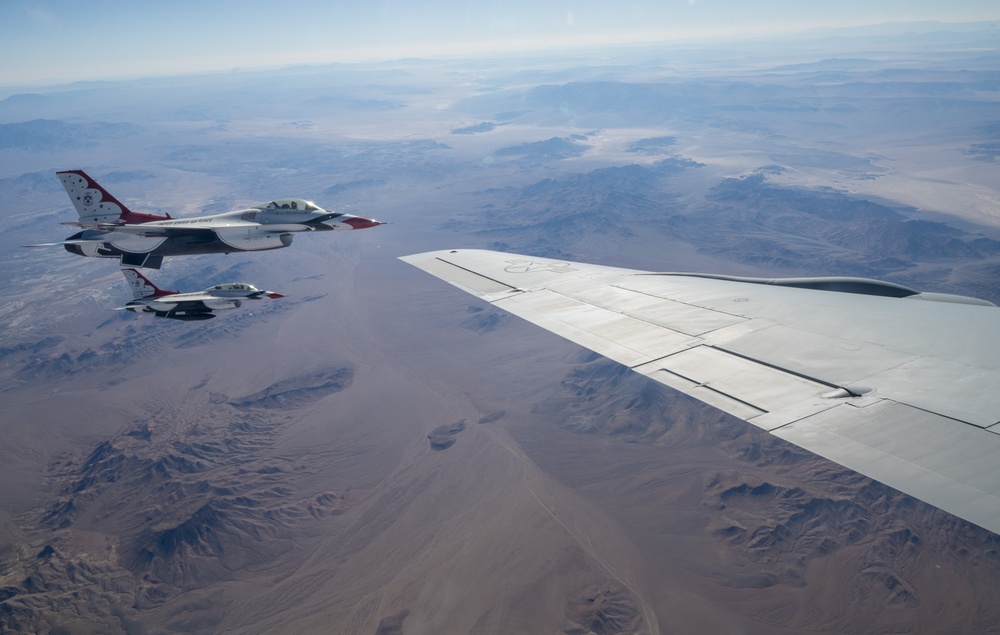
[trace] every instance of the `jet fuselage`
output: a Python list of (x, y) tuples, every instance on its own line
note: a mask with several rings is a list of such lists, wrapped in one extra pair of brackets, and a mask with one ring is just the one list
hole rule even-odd
[(167, 291), (160, 289), (135, 269), (130, 268), (121, 270), (133, 292), (133, 300), (121, 308), (136, 313), (152, 313), (159, 317), (181, 320), (204, 320), (214, 317), (213, 311), (240, 308), (246, 300), (259, 300), (266, 297), (273, 299), (285, 297), (281, 294), (262, 290), (248, 283), (231, 283), (219, 284), (199, 292), (185, 292)]
[(80, 217), (79, 222), (72, 223), (83, 230), (61, 242), (69, 253), (90, 257), (120, 258), (122, 265), (159, 268), (165, 256), (271, 250), (291, 246), (294, 233), (362, 229), (384, 224), (379, 221), (344, 213), (328, 211), (305, 199), (295, 198), (278, 199), (249, 208), (212, 215), (188, 218), (175, 218), (132, 211), (81, 170), (70, 170), (57, 173)]

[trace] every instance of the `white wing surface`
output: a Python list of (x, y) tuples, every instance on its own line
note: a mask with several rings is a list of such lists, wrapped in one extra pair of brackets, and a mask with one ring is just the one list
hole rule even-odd
[(403, 257), (405, 261), (501, 308), (796, 444), (1000, 534), (1000, 309), (976, 299), (918, 292), (896, 285), (861, 279), (832, 278), (769, 280), (637, 271), (481, 250), (447, 250)]

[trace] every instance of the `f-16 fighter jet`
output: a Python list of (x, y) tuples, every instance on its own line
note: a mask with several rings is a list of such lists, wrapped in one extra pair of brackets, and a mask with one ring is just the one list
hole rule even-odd
[(133, 300), (119, 310), (123, 309), (139, 313), (152, 313), (159, 317), (189, 321), (210, 319), (215, 317), (213, 311), (240, 308), (245, 300), (258, 300), (264, 297), (275, 299), (285, 297), (278, 293), (260, 290), (252, 285), (244, 283), (230, 283), (217, 285), (199, 292), (187, 293), (161, 290), (134, 268), (125, 268), (122, 272), (133, 292)]
[(209, 216), (182, 218), (133, 212), (80, 169), (57, 172), (79, 215), (79, 221), (71, 224), (84, 229), (59, 243), (33, 246), (63, 245), (68, 252), (90, 257), (120, 258), (122, 265), (159, 269), (165, 256), (268, 250), (290, 246), (295, 233), (302, 232), (362, 229), (384, 224), (379, 221), (353, 215), (328, 211), (307, 200), (291, 198), (275, 200), (248, 208)]

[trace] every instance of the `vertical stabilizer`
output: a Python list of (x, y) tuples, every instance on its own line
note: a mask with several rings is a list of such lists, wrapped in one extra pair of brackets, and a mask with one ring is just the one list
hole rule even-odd
[(135, 269), (131, 268), (120, 269), (132, 291), (134, 300), (137, 300), (150, 297), (154, 297), (177, 294), (177, 291), (165, 291), (158, 288), (154, 284)]
[(70, 170), (56, 172), (79, 215), (81, 224), (117, 223), (138, 224), (153, 221), (169, 219), (171, 217), (133, 212), (81, 170)]

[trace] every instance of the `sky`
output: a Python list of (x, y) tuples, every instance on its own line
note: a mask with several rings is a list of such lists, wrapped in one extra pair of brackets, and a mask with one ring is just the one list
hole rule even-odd
[(521, 52), (639, 42), (679, 43), (782, 34), (817, 28), (922, 21), (963, 22), (1000, 21), (1000, 2), (993, 0), (840, 0), (825, 2), (798, 0), (370, 0), (366, 2), (334, 0), (180, 0), (152, 3), (130, 0), (0, 0), (0, 86), (29, 86), (76, 81), (275, 67), (299, 64)]

